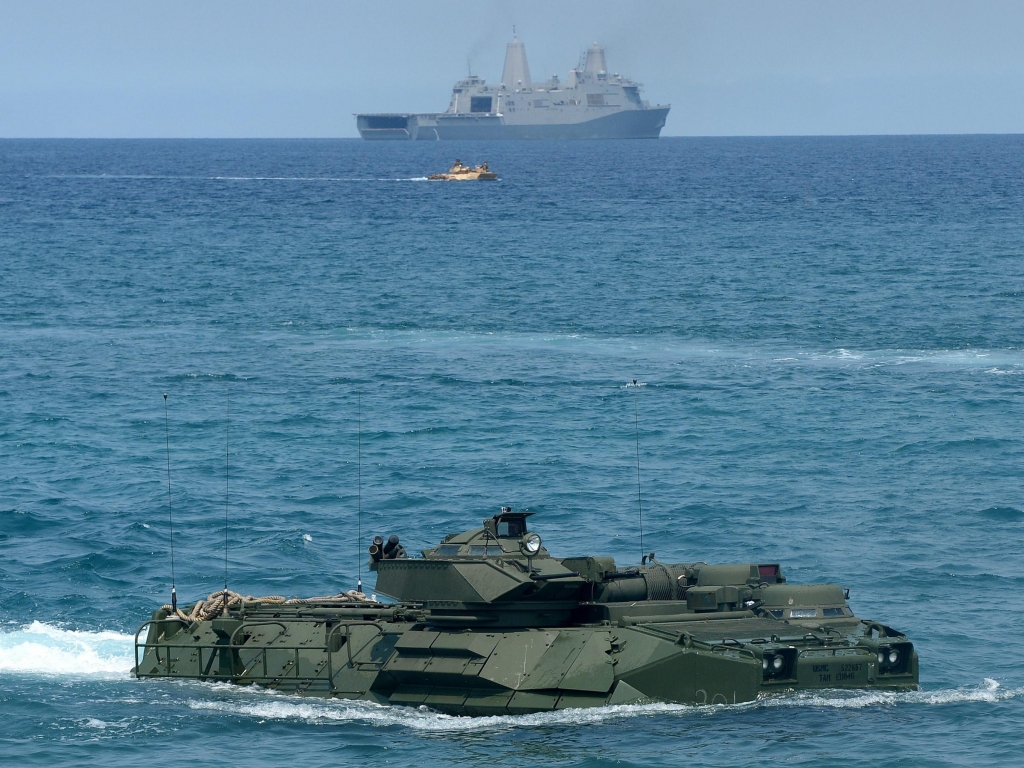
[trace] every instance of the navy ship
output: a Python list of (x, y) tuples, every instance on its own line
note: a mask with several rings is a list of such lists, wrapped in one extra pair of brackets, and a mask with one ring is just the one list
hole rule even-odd
[(626, 77), (608, 71), (603, 48), (595, 42), (587, 51), (583, 65), (570, 71), (564, 84), (556, 75), (546, 82), (535, 83), (531, 79), (524, 45), (516, 37), (508, 44), (501, 83), (489, 86), (482, 78), (471, 75), (455, 84), (448, 109), (440, 113), (392, 113), (356, 114), (357, 127), (362, 137), (369, 140), (457, 140), (658, 138), (671, 105), (652, 105), (641, 98), (641, 85)]

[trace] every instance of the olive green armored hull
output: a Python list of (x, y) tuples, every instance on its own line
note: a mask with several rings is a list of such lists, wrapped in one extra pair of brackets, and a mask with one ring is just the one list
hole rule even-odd
[(505, 510), (479, 529), (451, 537), (419, 558), (407, 558), (396, 537), (371, 547), (372, 567), (378, 574), (377, 590), (401, 601), (387, 605), (352, 594), (303, 602), (244, 599), (213, 604), (215, 613), (158, 610), (136, 635), (136, 677), (174, 677), (259, 685), (285, 692), (429, 707), (449, 713), (487, 715), (654, 701), (694, 704), (730, 704), (751, 701), (763, 693), (815, 688), (916, 688), (919, 662), (912, 643), (895, 629), (855, 617), (840, 586), (788, 584), (777, 564), (708, 565), (703, 563), (666, 565), (654, 562), (619, 570), (610, 558), (552, 558), (526, 526), (526, 515)]

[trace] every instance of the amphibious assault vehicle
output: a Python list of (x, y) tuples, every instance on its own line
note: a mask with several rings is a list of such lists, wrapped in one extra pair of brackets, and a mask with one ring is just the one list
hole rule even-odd
[(418, 557), (409, 557), (397, 536), (375, 537), (370, 549), (370, 568), (377, 573), (376, 591), (397, 601), (382, 603), (355, 591), (331, 597), (300, 599), (242, 597), (224, 590), (184, 610), (164, 605), (136, 633), (136, 677), (172, 677), (258, 685), (284, 692), (426, 707), (457, 714), (490, 715), (653, 701), (711, 705), (748, 702), (765, 693), (814, 688), (917, 688), (919, 658), (907, 636), (885, 625), (855, 617), (842, 587), (833, 584), (799, 585), (788, 583), (777, 563), (663, 564), (651, 554), (639, 565), (620, 567), (609, 557), (553, 557), (528, 525), (530, 513), (504, 508), (476, 529), (450, 536)]
[(496, 173), (489, 170), (487, 161), (474, 167), (463, 165), (459, 159), (456, 159), (454, 163), (447, 172), (428, 175), (428, 180), (437, 181), (492, 180), (496, 180), (498, 177)]

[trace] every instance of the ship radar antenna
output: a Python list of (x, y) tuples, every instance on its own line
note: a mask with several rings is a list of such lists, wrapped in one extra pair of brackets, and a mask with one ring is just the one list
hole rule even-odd
[(172, 588), (171, 591), (171, 600), (172, 612), (177, 613), (177, 607), (173, 537), (173, 523), (170, 468), (169, 437), (168, 408), (167, 401), (168, 396), (165, 392), (163, 396), (165, 408), (165, 439), (167, 474), (168, 501), (169, 540), (170, 548), (170, 564)]
[(642, 510), (641, 480), (640, 467), (640, 454), (638, 420), (638, 403), (637, 394), (640, 387), (645, 385), (634, 378), (631, 383), (625, 386), (633, 390), (634, 414), (635, 437), (636, 447), (637, 483), (638, 503), (639, 537), (642, 563), (646, 562), (647, 557), (644, 552), (643, 535)]

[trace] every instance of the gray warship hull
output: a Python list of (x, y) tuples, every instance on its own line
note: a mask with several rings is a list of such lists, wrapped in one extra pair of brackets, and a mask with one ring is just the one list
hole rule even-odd
[(502, 116), (494, 115), (408, 114), (363, 114), (357, 116), (357, 127), (362, 138), (370, 140), (538, 140), (623, 139), (657, 139), (665, 123), (669, 107), (618, 112), (581, 122), (516, 124), (507, 123)]
[(629, 139), (658, 138), (671, 106), (649, 103), (641, 98), (641, 84), (615, 73), (608, 73), (603, 49), (596, 43), (589, 49), (583, 67), (571, 70), (565, 83), (556, 75), (544, 82), (534, 82), (531, 78), (523, 44), (516, 39), (508, 45), (501, 83), (491, 85), (473, 74), (454, 85), (447, 111), (432, 113), (376, 113), (355, 115), (360, 136), (369, 140), (528, 140)]

